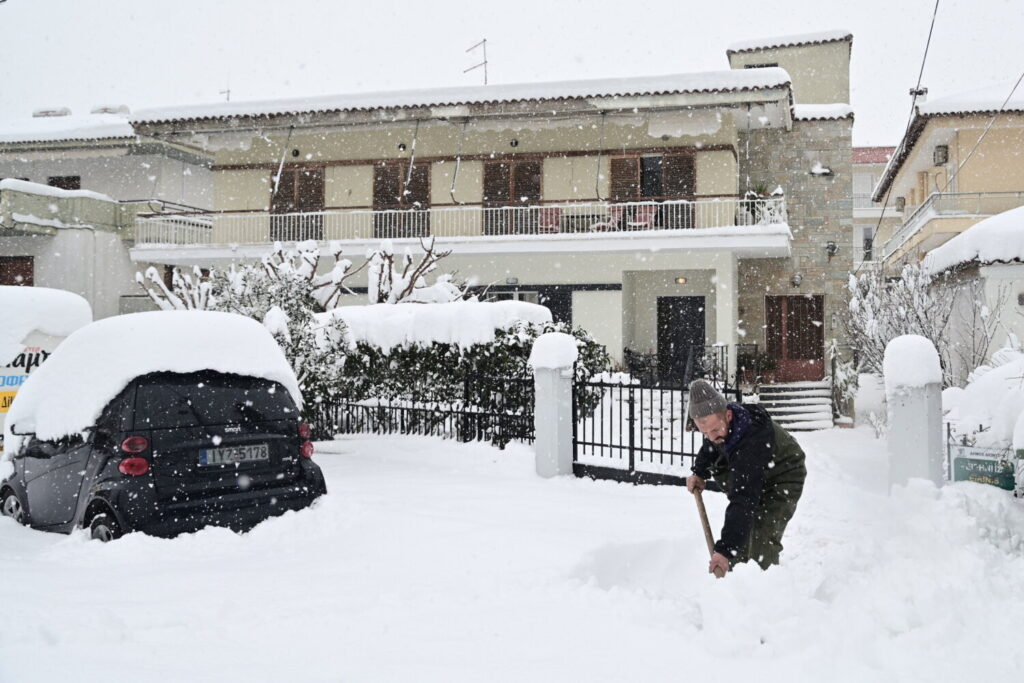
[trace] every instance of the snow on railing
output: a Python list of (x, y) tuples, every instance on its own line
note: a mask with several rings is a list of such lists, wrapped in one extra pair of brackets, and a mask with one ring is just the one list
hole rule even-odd
[(937, 217), (982, 217), (994, 215), (1024, 205), (1024, 191), (1012, 192), (939, 193), (933, 193), (919, 206), (910, 215), (885, 243), (882, 252), (882, 260), (887, 260), (929, 222)]
[(405, 210), (331, 210), (307, 213), (275, 214), (267, 212), (224, 212), (141, 214), (136, 219), (136, 245), (169, 244), (182, 245), (205, 244), (256, 244), (276, 241), (321, 240), (367, 240), (389, 238), (507, 236), (692, 229), (697, 228), (781, 224), (787, 221), (784, 197), (764, 199), (715, 198), (707, 200), (621, 203), (591, 202), (496, 207), (468, 206)]

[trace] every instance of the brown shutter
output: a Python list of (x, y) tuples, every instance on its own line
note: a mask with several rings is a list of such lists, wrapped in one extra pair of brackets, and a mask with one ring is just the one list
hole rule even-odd
[(4, 256), (0, 258), (0, 285), (7, 286), (34, 286), (34, 257), (30, 256)]
[[(271, 212), (281, 214), (294, 213), (296, 209), (295, 195), (296, 191), (296, 177), (295, 170), (286, 168), (281, 170), (279, 179), (277, 182), (277, 190), (272, 198), (271, 205)], [(271, 180), (273, 183), (273, 176)]]
[(374, 180), (373, 197), (374, 209), (396, 208), (401, 202), (401, 168), (396, 164), (378, 164), (374, 170)]
[(512, 199), (513, 203), (529, 204), (538, 202), (541, 198), (542, 170), (540, 161), (526, 161), (516, 163), (514, 167), (514, 195)]
[(695, 176), (694, 157), (687, 155), (674, 155), (664, 157), (662, 166), (663, 174), (663, 191), (665, 197), (692, 197), (695, 193)]
[(403, 207), (408, 208), (425, 209), (429, 207), (429, 164), (418, 164), (413, 166), (411, 174), (407, 165), (402, 168), (403, 175), (402, 181), (407, 182), (403, 198)]
[(765, 300), (766, 338), (766, 351), (770, 358), (781, 359), (782, 353), (782, 334), (783, 330), (782, 309), (782, 301), (783, 297), (771, 296), (767, 296)]
[(510, 176), (511, 170), (509, 164), (505, 162), (486, 162), (484, 166), (484, 183), (483, 202), (488, 205), (504, 205), (510, 200)]
[(301, 212), (319, 212), (324, 210), (324, 178), (323, 169), (319, 168), (297, 169), (295, 176), (297, 187), (295, 192), (296, 202), (296, 211)]
[(616, 201), (633, 201), (639, 197), (639, 159), (635, 157), (617, 157), (611, 159), (611, 200)]

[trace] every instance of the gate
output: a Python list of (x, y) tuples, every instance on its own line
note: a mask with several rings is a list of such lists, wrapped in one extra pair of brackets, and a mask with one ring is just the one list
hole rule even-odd
[[(573, 469), (576, 476), (644, 484), (683, 485), (704, 439), (698, 430), (686, 430), (687, 390), (641, 383), (635, 379), (622, 382), (575, 382), (573, 392), (573, 413), (575, 417), (573, 435)], [(729, 401), (740, 402), (741, 392), (728, 387), (724, 392)]]

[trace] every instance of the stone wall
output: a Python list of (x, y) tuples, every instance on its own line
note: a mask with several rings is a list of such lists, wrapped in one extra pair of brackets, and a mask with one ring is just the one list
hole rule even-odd
[[(761, 186), (771, 191), (780, 186), (785, 190), (789, 223), (793, 233), (792, 256), (788, 259), (744, 259), (739, 262), (739, 299), (741, 327), (747, 334), (738, 341), (765, 344), (765, 295), (823, 294), (825, 304), (824, 337), (826, 345), (833, 336), (844, 344), (841, 316), (847, 301), (845, 288), (853, 263), (852, 242), (853, 220), (852, 197), (852, 119), (835, 121), (796, 121), (791, 131), (768, 129), (741, 133), (738, 147), (740, 191)], [(816, 163), (832, 170), (832, 175), (815, 175), (810, 172)], [(839, 249), (832, 258), (827, 257), (826, 243), (834, 241)], [(793, 286), (791, 279), (796, 272), (803, 276), (799, 286)]]

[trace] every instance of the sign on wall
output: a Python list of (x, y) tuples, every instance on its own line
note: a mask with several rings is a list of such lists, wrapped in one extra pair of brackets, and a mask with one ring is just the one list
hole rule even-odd
[(1016, 482), (1015, 478), (1016, 462), (1011, 451), (950, 444), (949, 448), (952, 467), (952, 481), (969, 481), (996, 486), (1009, 491), (1015, 490)]

